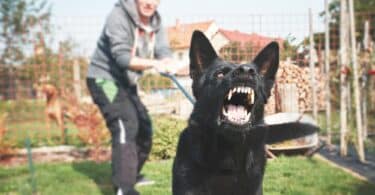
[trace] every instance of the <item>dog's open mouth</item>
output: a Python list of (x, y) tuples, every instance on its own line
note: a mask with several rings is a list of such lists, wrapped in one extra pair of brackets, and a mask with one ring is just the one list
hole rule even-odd
[(251, 114), (253, 113), (251, 113), (255, 99), (255, 93), (253, 89), (249, 87), (241, 86), (231, 88), (225, 97), (222, 109), (222, 117), (229, 122), (235, 125), (243, 125), (250, 122)]

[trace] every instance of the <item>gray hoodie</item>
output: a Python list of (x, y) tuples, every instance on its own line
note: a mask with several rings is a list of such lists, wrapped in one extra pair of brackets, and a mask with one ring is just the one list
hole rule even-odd
[[(97, 43), (97, 47), (91, 59), (91, 62), (88, 68), (87, 77), (90, 78), (96, 78), (112, 80), (125, 84), (136, 84), (135, 78), (138, 74), (128, 69), (129, 64), (134, 49), (137, 29), (142, 29), (144, 28), (141, 23), (139, 17), (136, 5), (136, 0), (119, 0), (107, 18), (104, 28)], [(152, 31), (154, 32), (155, 40), (153, 51), (153, 58), (160, 59), (167, 57), (171, 57), (171, 53), (165, 31), (162, 26), (160, 16), (157, 11), (152, 17), (150, 26)], [(137, 51), (137, 56), (143, 56), (142, 51)]]

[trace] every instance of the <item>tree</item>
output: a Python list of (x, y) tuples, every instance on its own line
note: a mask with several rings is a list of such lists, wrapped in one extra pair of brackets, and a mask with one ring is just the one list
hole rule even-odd
[(40, 36), (42, 35), (49, 34), (50, 30), (50, 24), (51, 8), (48, 4), (47, 0), (0, 0), (0, 42), (4, 44), (0, 44), (0, 65), (14, 65), (21, 64), (25, 59), (25, 55), (27, 48), (30, 44), (44, 44), (45, 36)]
[[(356, 34), (356, 38), (358, 42), (363, 40), (363, 36), (364, 26), (365, 21), (369, 20), (371, 24), (374, 22), (375, 14), (375, 0), (354, 0), (354, 5), (356, 30), (361, 33)], [(330, 44), (331, 42), (330, 48), (334, 50), (338, 49), (340, 45), (336, 43), (338, 43), (340, 34), (339, 35), (340, 12), (340, 0), (332, 0), (329, 5), (330, 19)], [(319, 40), (324, 40), (324, 33), (316, 33), (314, 36)], [(375, 41), (375, 29), (371, 27), (370, 31), (371, 39)], [(324, 11), (320, 13), (320, 17), (326, 17)], [(322, 46), (325, 43), (322, 41), (316, 45)]]
[[(356, 0), (352, 3), (354, 3), (354, 11), (357, 12), (374, 12), (375, 8), (375, 0)], [(337, 19), (339, 18), (340, 8), (340, 0), (332, 0), (330, 4), (329, 5), (329, 11), (332, 16)], [(324, 10), (321, 14), (323, 16), (324, 14)], [(337, 22), (339, 21), (337, 20), (333, 20)]]

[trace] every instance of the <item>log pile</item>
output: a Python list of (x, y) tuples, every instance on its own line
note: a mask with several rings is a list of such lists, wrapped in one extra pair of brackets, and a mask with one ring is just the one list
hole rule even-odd
[[(285, 98), (283, 99), (280, 92), (283, 91), (283, 86), (291, 86), (288, 84), (294, 84), (297, 88), (297, 98), (298, 108), (299, 112), (310, 111), (312, 110), (312, 91), (310, 83), (311, 82), (310, 69), (309, 67), (302, 68), (296, 65), (289, 63), (284, 62), (280, 62), (279, 69), (277, 74), (276, 83), (271, 93), (271, 96), (267, 105), (266, 106), (266, 113), (273, 113), (277, 111), (285, 111), (280, 109), (280, 105), (282, 101), (289, 101)], [(315, 68), (315, 77), (317, 88), (317, 96), (318, 110), (324, 109), (324, 79), (321, 73), (319, 68)]]

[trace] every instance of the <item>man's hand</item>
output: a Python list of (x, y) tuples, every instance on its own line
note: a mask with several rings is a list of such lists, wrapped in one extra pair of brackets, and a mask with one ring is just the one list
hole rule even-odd
[(170, 58), (166, 58), (161, 60), (160, 59), (158, 67), (155, 67), (159, 73), (160, 72), (172, 74), (176, 74), (182, 67), (181, 62), (179, 62)]
[(160, 60), (146, 59), (145, 59), (134, 57), (135, 58), (132, 58), (129, 68), (133, 70), (143, 71), (153, 69), (160, 73), (160, 72), (172, 74), (177, 74), (175, 73), (183, 67), (183, 65), (181, 62), (174, 60), (171, 58), (165, 58)]

